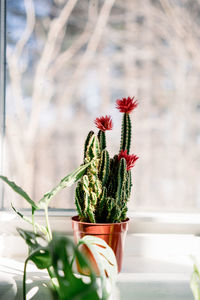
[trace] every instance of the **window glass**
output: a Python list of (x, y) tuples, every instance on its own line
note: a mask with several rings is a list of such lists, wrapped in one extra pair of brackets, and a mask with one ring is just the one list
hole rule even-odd
[[(183, 211), (196, 211), (200, 206), (200, 124), (200, 87), (199, 20), (200, 6), (197, 1), (188, 0), (181, 1), (169, 0), (163, 1), (115, 0), (42, 0), (7, 0), (7, 77), (6, 100), (6, 158), (4, 164), (5, 175), (20, 185), (37, 201), (66, 175), (82, 163), (84, 141), (89, 130), (95, 130), (94, 119), (102, 115), (112, 115), (114, 124), (113, 130), (107, 133), (107, 144), (111, 156), (119, 152), (121, 115), (115, 108), (115, 101), (121, 97), (136, 96), (140, 104), (132, 114), (132, 152), (140, 157), (133, 170), (133, 188), (130, 203), (130, 209), (140, 210)], [(61, 208), (74, 208), (74, 186), (59, 194), (52, 202), (52, 207)], [(8, 207), (11, 199), (20, 207), (27, 207), (25, 203), (5, 187), (5, 203)]]

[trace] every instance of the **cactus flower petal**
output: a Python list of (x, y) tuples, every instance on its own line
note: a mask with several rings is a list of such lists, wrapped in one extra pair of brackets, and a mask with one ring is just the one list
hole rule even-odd
[(107, 116), (107, 114), (105, 117), (101, 116), (103, 117), (96, 118), (94, 122), (97, 128), (105, 132), (107, 130), (112, 130), (113, 126), (113, 122), (112, 121), (111, 116)]
[(127, 171), (131, 169), (135, 164), (135, 163), (139, 157), (138, 157), (135, 155), (129, 155), (127, 154), (127, 150), (123, 151), (122, 149), (118, 156), (118, 158), (119, 162), (121, 158), (125, 158), (127, 166)]
[(128, 113), (128, 114), (132, 112), (138, 105), (138, 103), (136, 99), (134, 102), (134, 98), (136, 97), (130, 98), (129, 96), (128, 98), (124, 98), (116, 100), (116, 108), (119, 109), (120, 112), (124, 113)]

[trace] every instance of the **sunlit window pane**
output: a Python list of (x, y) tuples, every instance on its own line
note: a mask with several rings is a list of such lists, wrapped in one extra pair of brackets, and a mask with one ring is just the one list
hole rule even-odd
[[(8, 0), (7, 5), (7, 109), (5, 174), (21, 186), (37, 201), (61, 179), (83, 162), (83, 147), (85, 138), (89, 130), (96, 130), (93, 121), (96, 117), (103, 115), (112, 115), (114, 123), (113, 131), (107, 133), (107, 144), (111, 156), (119, 152), (121, 116), (115, 107), (115, 99), (135, 95), (140, 105), (132, 115), (132, 153), (137, 154), (140, 158), (133, 170), (133, 189), (130, 204), (130, 210), (195, 211), (200, 208), (200, 99), (200, 54), (199, 25), (200, 3), (190, 0), (179, 1), (171, 0), (164, 1), (100, 0), (43, 0)], [(53, 200), (52, 207), (61, 208), (74, 208), (74, 187), (64, 191)], [(18, 206), (26, 207), (25, 203), (6, 188), (5, 193), (6, 207), (12, 198)]]

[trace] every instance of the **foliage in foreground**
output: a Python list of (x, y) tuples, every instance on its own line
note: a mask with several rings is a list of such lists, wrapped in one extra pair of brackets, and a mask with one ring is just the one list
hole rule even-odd
[(193, 292), (194, 300), (200, 300), (200, 267), (195, 259), (192, 260), (194, 260), (193, 273), (191, 278), (190, 285), (192, 292)]
[[(105, 261), (101, 260), (101, 255), (94, 249), (94, 245), (99, 243), (100, 239), (88, 236), (80, 240), (79, 244), (75, 245), (69, 238), (55, 234), (53, 234), (53, 238), (46, 246), (42, 246), (39, 240), (45, 240), (44, 236), (42, 235), (20, 229), (17, 229), (19, 233), (26, 242), (29, 248), (29, 255), (26, 260), (24, 268), (23, 289), (24, 300), (26, 300), (26, 270), (28, 262), (31, 261), (36, 265), (38, 269), (46, 269), (50, 277), (52, 284), (52, 291), (55, 299), (66, 300), (107, 300), (109, 296), (106, 286), (105, 269), (108, 274), (111, 274), (115, 277), (117, 273), (116, 263), (114, 254), (111, 249), (107, 247), (108, 254), (106, 258), (111, 257), (112, 262), (114, 262), (115, 267), (109, 267), (109, 265), (105, 266)], [(78, 250), (80, 244), (84, 244), (88, 246), (97, 260), (101, 276), (101, 283), (100, 288), (95, 275), (90, 265), (79, 249)], [(82, 278), (75, 275), (73, 269), (73, 262), (75, 258), (83, 270), (85, 268), (90, 271), (89, 279), (86, 283)]]
[[(117, 265), (114, 253), (110, 247), (101, 239), (94, 237), (87, 236), (80, 240), (79, 244), (75, 246), (73, 242), (69, 238), (54, 234), (52, 236), (48, 215), (48, 206), (53, 197), (61, 190), (71, 185), (82, 177), (86, 169), (92, 162), (92, 161), (81, 166), (72, 173), (62, 179), (58, 186), (57, 186), (44, 196), (38, 203), (34, 202), (24, 190), (6, 177), (1, 175), (0, 178), (10, 186), (15, 192), (21, 196), (31, 205), (32, 211), (32, 219), (25, 216), (12, 205), (12, 207), (17, 214), (24, 220), (33, 226), (33, 232), (20, 229), (18, 231), (21, 236), (25, 241), (29, 249), (29, 254), (25, 261), (23, 283), (23, 299), (26, 300), (26, 270), (28, 262), (31, 261), (35, 264), (38, 269), (45, 269), (47, 270), (52, 283), (53, 292), (56, 299), (65, 300), (71, 299), (72, 300), (104, 300), (108, 299), (109, 295), (107, 291), (106, 278), (105, 274), (109, 274), (111, 282), (114, 279), (117, 273)], [(89, 248), (96, 260), (100, 273), (101, 283), (100, 290), (97, 283), (97, 279), (90, 265), (79, 250), (78, 248), (81, 244), (85, 244)], [(73, 266), (73, 262), (75, 257), (82, 269), (86, 268), (90, 274), (90, 280), (86, 283), (75, 275), (72, 268)], [(34, 218), (35, 212), (40, 209), (44, 209), (46, 225), (43, 225), (36, 223)], [(99, 251), (98, 246), (99, 246), (101, 250), (106, 249), (103, 254)], [(109, 259), (113, 263), (109, 264)], [(44, 247), (43, 245), (45, 241), (46, 245)], [(104, 244), (100, 246), (103, 242)]]

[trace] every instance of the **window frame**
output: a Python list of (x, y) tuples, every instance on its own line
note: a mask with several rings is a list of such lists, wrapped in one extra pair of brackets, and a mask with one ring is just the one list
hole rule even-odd
[[(0, 161), (0, 174), (3, 174), (4, 164), (3, 165), (4, 157), (4, 142), (5, 138), (6, 118), (6, 104), (5, 99), (6, 87), (5, 89), (6, 83), (6, 0), (0, 0), (0, 156), (1, 154)], [(0, 184), (0, 209), (3, 210), (4, 208), (4, 188), (2, 182)]]
[[(128, 233), (131, 234), (140, 234), (144, 235), (149, 234), (168, 234), (193, 235), (200, 236), (200, 213), (170, 213), (129, 211), (128, 214), (129, 220), (130, 218)], [(49, 219), (52, 230), (66, 234), (73, 235), (71, 217), (77, 215), (76, 209), (49, 209)], [(17, 235), (16, 227), (21, 227), (28, 230), (32, 230), (32, 226), (20, 218), (15, 212), (9, 210), (0, 211), (0, 234)], [(37, 211), (35, 217), (35, 221), (39, 223), (44, 224), (45, 220), (43, 211)], [(31, 217), (31, 210), (19, 210), (23, 215)]]

